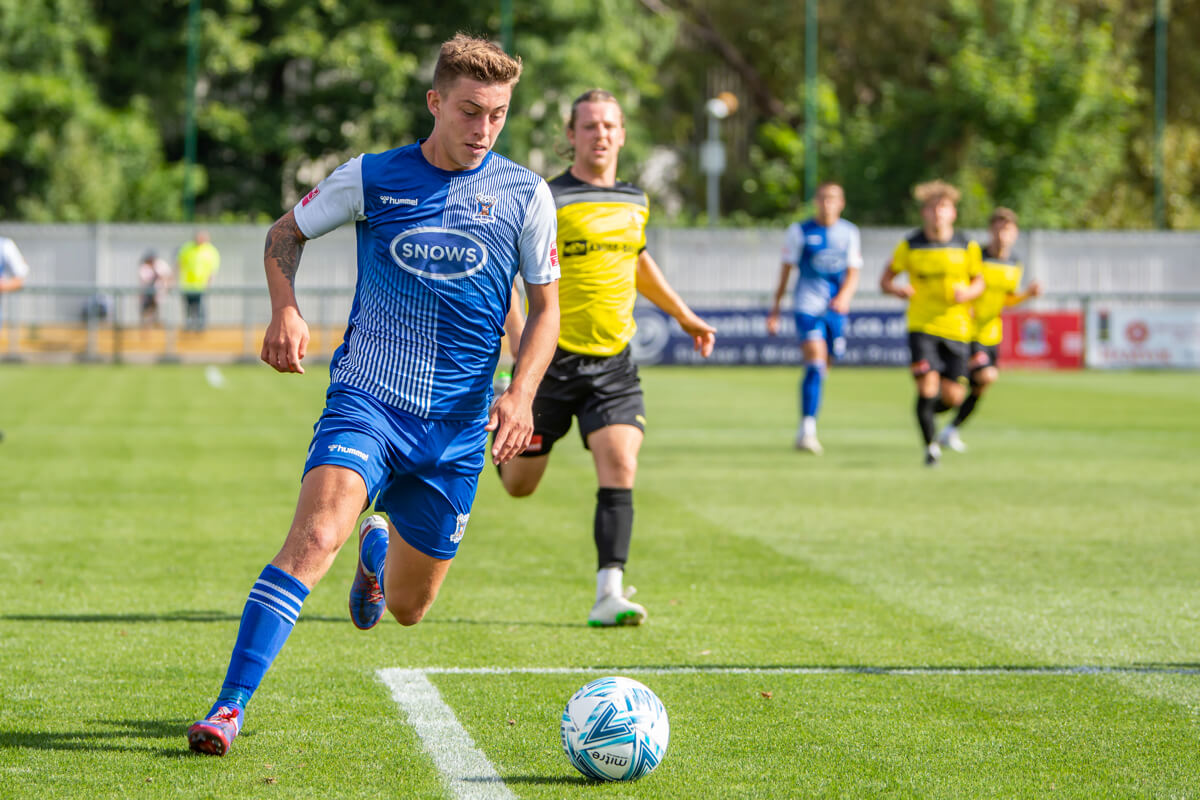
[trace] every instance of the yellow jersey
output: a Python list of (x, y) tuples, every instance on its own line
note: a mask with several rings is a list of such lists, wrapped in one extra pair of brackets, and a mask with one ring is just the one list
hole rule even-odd
[(559, 347), (575, 353), (597, 356), (610, 356), (621, 352), (632, 338), (636, 329), (633, 312), (636, 295), (636, 275), (638, 256), (645, 248), (645, 229), (648, 218), (648, 199), (644, 192), (631, 184), (620, 182), (610, 188), (587, 184), (567, 172), (548, 182), (556, 203), (558, 228), (557, 243), (561, 272), (558, 289), (560, 310)]
[(177, 257), (179, 268), (179, 286), (185, 291), (202, 291), (206, 289), (214, 274), (218, 271), (220, 264), (220, 255), (217, 249), (211, 242), (197, 243), (193, 240), (182, 246)]
[(1019, 260), (1013, 257), (1005, 258), (989, 255), (985, 249), (982, 253), (982, 271), (986, 286), (984, 293), (973, 302), (973, 340), (983, 345), (992, 346), (1000, 344), (1003, 334), (1001, 316), (1003, 310), (1009, 303), (1010, 297), (1017, 292), (1022, 278), (1023, 266)]
[(956, 232), (947, 243), (930, 241), (923, 230), (918, 230), (899, 243), (893, 253), (891, 270), (898, 274), (906, 272), (915, 293), (910, 297), (907, 315), (908, 330), (963, 342), (971, 342), (972, 324), (969, 304), (954, 302), (954, 290), (968, 286), (981, 271), (981, 251), (979, 245)]

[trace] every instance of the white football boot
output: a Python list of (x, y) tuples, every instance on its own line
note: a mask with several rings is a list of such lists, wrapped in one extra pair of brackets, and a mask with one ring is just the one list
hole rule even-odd
[(966, 453), (967, 447), (960, 437), (957, 429), (953, 426), (946, 426), (939, 435), (937, 440), (940, 445), (948, 448), (958, 453)]
[(647, 618), (647, 610), (639, 604), (632, 602), (628, 599), (637, 591), (631, 586), (624, 590), (623, 595), (609, 594), (597, 600), (588, 616), (588, 626), (603, 627), (634, 625), (640, 625)]

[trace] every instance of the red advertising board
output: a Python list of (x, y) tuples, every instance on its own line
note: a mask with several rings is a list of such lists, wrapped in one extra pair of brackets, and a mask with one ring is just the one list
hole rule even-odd
[(1083, 339), (1082, 316), (1080, 312), (1031, 312), (1007, 312), (1002, 316), (1003, 338), (999, 351), (1000, 365), (1033, 368), (1066, 369), (1081, 368), (1083, 364)]

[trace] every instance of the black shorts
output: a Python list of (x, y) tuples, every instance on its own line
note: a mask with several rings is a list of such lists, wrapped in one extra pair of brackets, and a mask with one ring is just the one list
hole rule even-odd
[(591, 356), (574, 353), (558, 348), (543, 378), (533, 403), (534, 431), (530, 445), (521, 455), (529, 457), (547, 455), (556, 441), (569, 431), (573, 417), (578, 418), (580, 434), (586, 449), (588, 436), (601, 428), (617, 424), (627, 424), (645, 430), (645, 408), (636, 366), (631, 359), (630, 348), (612, 356)]
[(998, 345), (983, 345), (978, 342), (971, 342), (970, 347), (969, 370), (972, 374), (977, 371), (989, 367), (998, 367)]
[(912, 373), (916, 378), (929, 372), (937, 372), (944, 378), (956, 380), (967, 375), (969, 352), (969, 344), (911, 330), (907, 336), (911, 355)]

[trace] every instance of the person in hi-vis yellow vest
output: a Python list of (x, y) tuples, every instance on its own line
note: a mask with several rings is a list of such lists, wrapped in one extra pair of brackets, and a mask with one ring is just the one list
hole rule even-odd
[(183, 326), (184, 330), (203, 331), (206, 325), (206, 316), (204, 302), (204, 295), (211, 280), (218, 270), (220, 263), (220, 253), (211, 242), (208, 232), (204, 230), (198, 230), (192, 240), (184, 244), (178, 252), (177, 261), (179, 287), (184, 300), (184, 322)]

